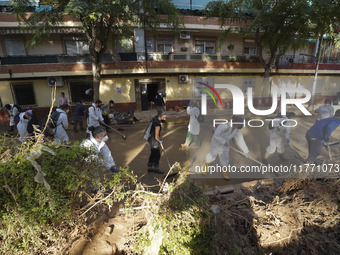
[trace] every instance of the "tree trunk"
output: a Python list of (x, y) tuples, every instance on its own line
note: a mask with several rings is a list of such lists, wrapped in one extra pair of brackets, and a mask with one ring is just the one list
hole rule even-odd
[(99, 89), (100, 89), (101, 71), (101, 64), (96, 61), (92, 61), (92, 65), (93, 79), (93, 87), (94, 99), (93, 97), (94, 102), (99, 99), (100, 99)]
[(265, 86), (266, 88), (269, 83), (270, 85), (270, 77), (271, 65), (266, 65), (265, 68), (264, 76), (261, 89), (260, 97), (259, 101), (259, 105), (262, 106), (263, 102), (263, 101)]
[(317, 56), (315, 57), (316, 65), (313, 81), (311, 92), (311, 100), (310, 100), (308, 108), (309, 110), (313, 110), (314, 106), (315, 99), (315, 95), (317, 82), (318, 73), (319, 65), (320, 61), (321, 53), (323, 39), (323, 35), (322, 33), (320, 37), (319, 35), (319, 43), (317, 52)]

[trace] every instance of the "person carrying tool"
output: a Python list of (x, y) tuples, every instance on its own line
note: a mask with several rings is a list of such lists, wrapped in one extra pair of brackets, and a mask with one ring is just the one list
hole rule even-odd
[(14, 104), (7, 104), (4, 106), (4, 110), (6, 110), (10, 116), (9, 132), (13, 132), (14, 130), (15, 124), (16, 124), (14, 119), (17, 114), (19, 114), (20, 110), (20, 107)]
[(193, 102), (189, 103), (189, 105), (187, 108), (187, 114), (190, 115), (189, 125), (188, 126), (188, 130), (185, 143), (181, 145), (183, 147), (181, 148), (189, 147), (192, 139), (193, 137), (194, 143), (194, 144), (197, 148), (200, 144), (199, 134), (200, 132), (200, 123), (198, 120), (199, 114), (200, 116), (200, 111), (198, 107), (197, 108), (197, 104), (194, 100)]
[(265, 153), (263, 162), (266, 164), (268, 159), (270, 155), (274, 154), (277, 151), (279, 155), (279, 159), (283, 161), (287, 159), (284, 156), (284, 147), (285, 143), (290, 143), (290, 131), (289, 122), (290, 124), (289, 118), (291, 118), (295, 116), (295, 112), (287, 112), (286, 117), (280, 115), (279, 113), (277, 117), (275, 117), (270, 123), (269, 121), (270, 137), (270, 141), (269, 145), (266, 149), (266, 153)]
[(161, 110), (159, 110), (157, 116), (155, 116), (152, 120), (152, 124), (148, 141), (149, 147), (150, 145), (151, 152), (147, 166), (148, 166), (148, 172), (154, 172), (159, 174), (163, 174), (164, 172), (159, 169), (159, 163), (161, 155), (160, 146), (162, 142), (160, 135), (161, 129), (161, 123), (165, 123), (167, 115), (165, 111)]
[(318, 113), (317, 121), (319, 121), (319, 120), (331, 117), (334, 115), (334, 108), (331, 104), (331, 100), (330, 99), (326, 99), (324, 103), (326, 103), (325, 104), (318, 107), (315, 111), (315, 113)]
[(101, 126), (96, 126), (98, 127), (90, 127), (90, 137), (86, 139), (79, 145), (90, 150), (95, 154), (91, 158), (99, 160), (99, 161), (103, 167), (107, 170), (109, 170), (115, 173), (120, 171), (119, 170), (118, 168), (117, 168), (113, 158), (110, 150), (106, 144), (106, 142), (108, 139), (107, 133), (105, 128)]
[[(242, 117), (237, 116), (233, 115), (231, 122), (225, 124), (221, 124), (215, 129), (214, 134), (211, 141), (209, 153), (206, 156), (206, 166), (209, 166), (216, 158), (218, 155), (221, 166), (228, 166), (229, 162), (229, 141), (234, 138), (237, 144), (242, 150), (247, 159), (252, 159), (251, 155), (249, 154), (249, 150), (244, 140), (241, 130), (243, 126), (244, 121)], [(222, 173), (225, 179), (230, 179), (223, 171)]]
[(113, 110), (114, 102), (113, 100), (110, 100), (108, 104), (103, 104), (105, 105), (101, 106), (101, 110), (104, 121), (104, 122), (106, 125), (110, 125), (110, 117), (109, 115), (112, 110)]
[(340, 109), (335, 112), (335, 116), (317, 121), (306, 133), (305, 137), (306, 137), (308, 144), (308, 152), (307, 163), (315, 163), (318, 156), (321, 154), (322, 150), (322, 145), (327, 146), (327, 144), (331, 135), (336, 128), (340, 125)]
[(63, 143), (64, 142), (68, 142), (69, 140), (69, 138), (66, 132), (66, 129), (67, 131), (69, 125), (68, 120), (67, 114), (69, 111), (69, 105), (66, 104), (62, 105), (61, 104), (60, 108), (56, 109), (56, 112), (60, 113), (57, 119), (56, 126), (53, 130), (54, 134), (55, 141), (54, 139), (54, 144), (58, 144), (59, 142)]
[(101, 107), (102, 101), (98, 100), (96, 100), (96, 102), (91, 105), (88, 109), (88, 114), (86, 114), (87, 120), (87, 124), (88, 128), (87, 129), (87, 133), (89, 133), (89, 127), (95, 127), (100, 126), (100, 123), (104, 123), (104, 120), (102, 115), (100, 105)]

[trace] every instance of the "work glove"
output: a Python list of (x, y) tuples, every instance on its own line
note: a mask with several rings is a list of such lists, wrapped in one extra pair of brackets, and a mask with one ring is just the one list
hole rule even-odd
[(328, 143), (324, 140), (322, 140), (322, 143), (325, 147), (327, 144)]
[(111, 166), (110, 171), (114, 173), (118, 173), (120, 170), (115, 166)]
[(189, 102), (188, 107), (192, 106), (191, 105), (191, 102)]
[(289, 145), (290, 142), (290, 139), (288, 138), (287, 137), (286, 141)]

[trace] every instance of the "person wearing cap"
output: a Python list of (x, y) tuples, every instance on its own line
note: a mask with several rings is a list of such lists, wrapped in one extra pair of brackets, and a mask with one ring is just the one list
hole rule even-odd
[(307, 140), (308, 144), (308, 152), (307, 163), (315, 163), (318, 156), (321, 154), (322, 150), (322, 145), (327, 146), (327, 142), (328, 142), (331, 135), (334, 131), (340, 124), (340, 109), (335, 112), (335, 116), (324, 119), (322, 119), (318, 121), (307, 131), (305, 136)]
[(27, 136), (27, 126), (29, 121), (29, 117), (33, 115), (33, 111), (30, 109), (29, 109), (24, 112), (21, 112), (19, 115), (19, 121), (17, 125), (17, 129), (19, 134), (19, 141), (22, 142), (24, 141), (26, 136)]
[(158, 89), (157, 94), (155, 98), (155, 104), (158, 109), (165, 110), (165, 104), (163, 96), (161, 91), (159, 90)]
[(101, 126), (96, 126), (98, 127), (90, 127), (90, 137), (84, 140), (81, 144), (81, 146), (90, 150), (94, 153), (93, 157), (101, 163), (106, 170), (109, 170), (113, 172), (119, 172), (119, 169), (117, 168), (113, 158), (110, 150), (106, 144), (106, 142), (108, 139), (107, 133), (105, 128)]
[[(238, 116), (233, 116), (231, 121), (225, 124), (221, 124), (215, 129), (214, 134), (211, 141), (209, 153), (206, 156), (206, 166), (209, 166), (216, 158), (218, 156), (221, 166), (229, 166), (229, 141), (234, 138), (237, 144), (241, 149), (246, 156), (246, 158), (251, 158), (249, 151), (242, 134), (241, 130), (243, 127), (244, 119)], [(225, 172), (222, 173), (225, 179), (230, 179)]]
[(104, 123), (104, 120), (101, 112), (101, 108), (102, 101), (100, 100), (96, 100), (94, 104), (93, 102), (92, 104), (88, 109), (88, 113), (87, 124), (88, 128), (87, 129), (87, 133), (89, 133), (89, 127), (95, 127), (100, 126), (101, 123)]
[(54, 139), (54, 144), (58, 144), (59, 142), (61, 143), (70, 141), (69, 140), (69, 138), (66, 132), (66, 129), (67, 131), (69, 125), (68, 120), (67, 114), (69, 111), (69, 106), (66, 104), (63, 105), (59, 108), (55, 110), (60, 113), (56, 124), (56, 128), (54, 130), (53, 128), (54, 135), (55, 141)]
[(330, 99), (326, 99), (323, 105), (319, 106), (315, 111), (315, 113), (318, 113), (317, 121), (319, 121), (319, 120), (331, 117), (334, 115), (334, 108), (331, 104), (331, 100)]
[(161, 123), (165, 123), (167, 115), (165, 111), (161, 110), (158, 110), (158, 114), (152, 120), (152, 124), (151, 128), (150, 133), (151, 134), (148, 140), (148, 143), (150, 147), (151, 152), (149, 158), (147, 166), (148, 166), (148, 172), (154, 172), (159, 174), (163, 174), (164, 172), (159, 169), (159, 163), (161, 155), (160, 147), (162, 142), (160, 134), (162, 128)]
[[(35, 131), (38, 129), (41, 131), (43, 130), (43, 127), (41, 123), (38, 119), (35, 111), (33, 110), (29, 110), (29, 114), (26, 115), (26, 116), (28, 119), (29, 120), (27, 124), (27, 131), (26, 138), (33, 137), (39, 133)], [(34, 139), (31, 140), (34, 141)], [(23, 141), (24, 142), (26, 139)]]
[(269, 156), (273, 154), (277, 151), (280, 159), (281, 160), (283, 161), (287, 159), (284, 156), (284, 147), (286, 143), (289, 144), (290, 142), (290, 122), (292, 122), (288, 119), (291, 118), (295, 116), (295, 112), (287, 112), (286, 116), (283, 116), (279, 113), (270, 123), (269, 121), (270, 137), (270, 141), (269, 145), (266, 149), (266, 152), (264, 156), (264, 163), (267, 163)]

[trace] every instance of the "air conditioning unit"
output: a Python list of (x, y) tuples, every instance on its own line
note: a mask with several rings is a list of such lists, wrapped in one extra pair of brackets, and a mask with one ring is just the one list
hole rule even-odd
[(63, 78), (61, 76), (57, 76), (55, 77), (49, 77), (48, 80), (48, 85), (51, 86), (62, 86), (64, 85)]
[(190, 32), (185, 31), (181, 31), (180, 34), (180, 39), (190, 39)]
[(179, 83), (188, 83), (189, 81), (189, 76), (187, 75), (179, 75)]

